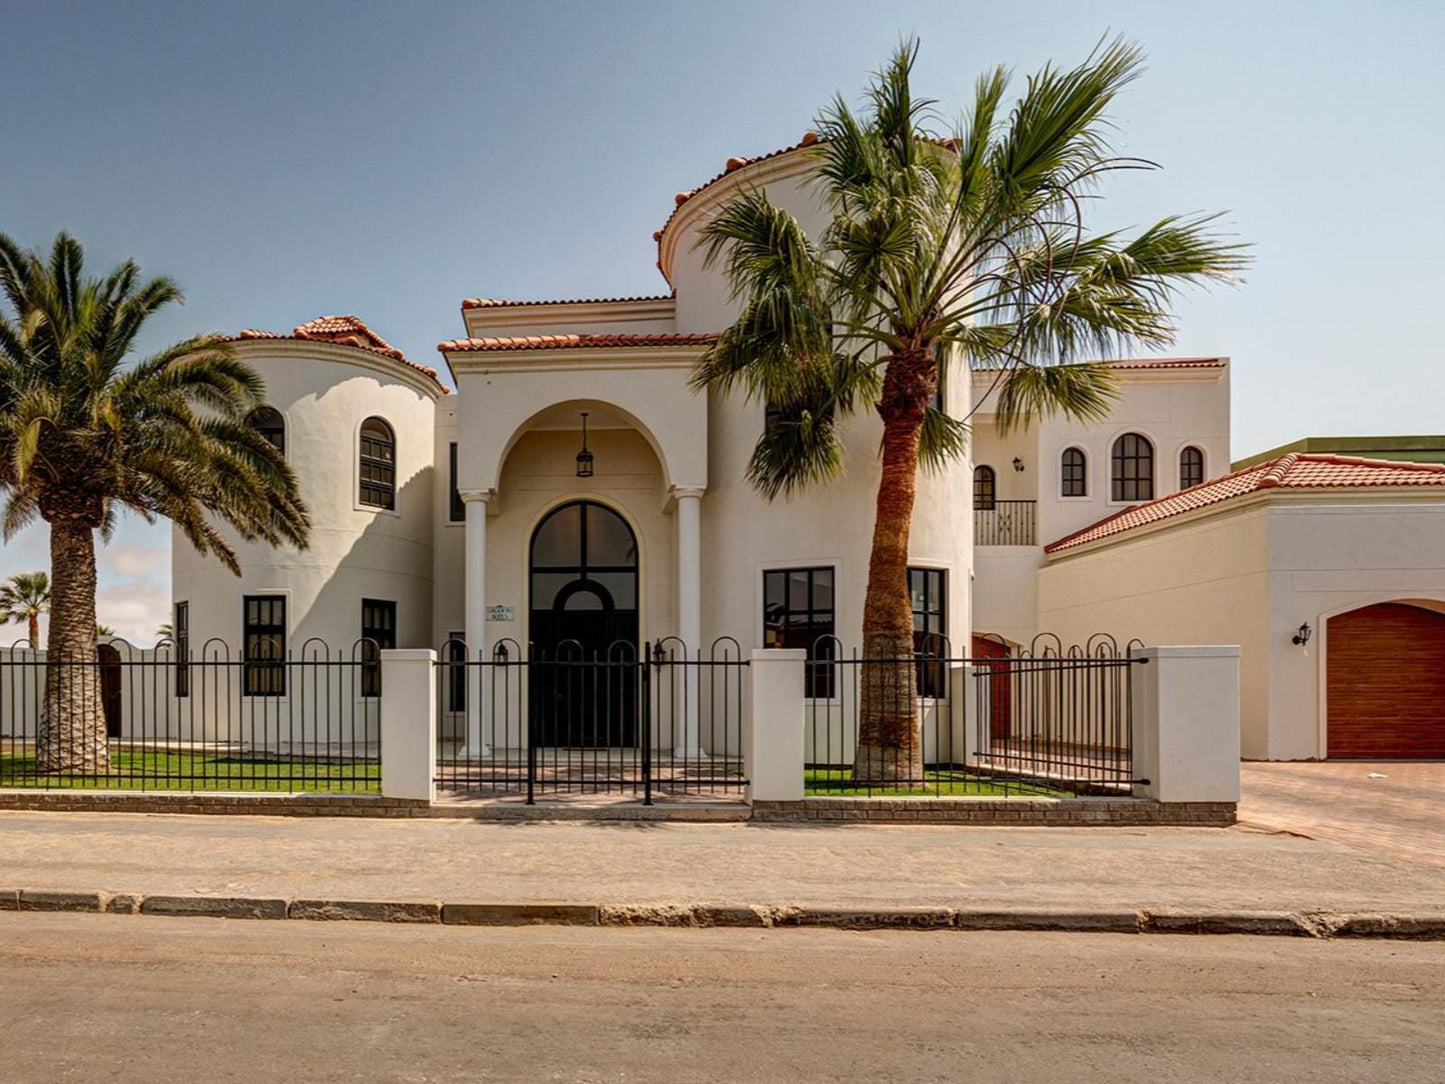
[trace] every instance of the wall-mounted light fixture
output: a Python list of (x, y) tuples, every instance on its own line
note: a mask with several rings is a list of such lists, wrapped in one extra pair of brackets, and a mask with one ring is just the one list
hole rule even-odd
[(576, 476), (582, 478), (593, 477), (593, 464), (594, 458), (587, 446), (587, 422), (588, 412), (583, 411), (581, 415), (582, 423), (582, 444), (581, 449), (576, 456)]
[(1012, 461), (1013, 467), (1016, 472), (1023, 472), (1025, 468), (1024, 462), (1018, 457), (1014, 457)]
[(1302, 623), (1295, 632), (1292, 638), (1292, 643), (1298, 646), (1304, 646), (1308, 644), (1312, 634), (1312, 629), (1308, 623)]

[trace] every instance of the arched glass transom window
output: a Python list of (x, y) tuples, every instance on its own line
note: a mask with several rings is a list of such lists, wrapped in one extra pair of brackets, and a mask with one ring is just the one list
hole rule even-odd
[(1142, 435), (1133, 432), (1123, 434), (1114, 442), (1111, 459), (1111, 500), (1127, 502), (1152, 500), (1154, 496), (1154, 453), (1152, 444)]
[(1199, 485), (1204, 481), (1204, 455), (1201, 449), (1195, 446), (1188, 446), (1180, 451), (1179, 470), (1179, 483), (1180, 489), (1185, 489)]
[(391, 427), (379, 417), (370, 417), (362, 424), (360, 435), (359, 463), (360, 469), (360, 500), (363, 505), (392, 510), (395, 505), (395, 439)]
[(254, 409), (247, 417), (247, 424), (284, 455), (285, 449), (285, 422), (279, 411), (267, 404)]
[(635, 610), (637, 606), (637, 544), (631, 528), (622, 517), (605, 505), (584, 501), (564, 505), (550, 514), (535, 530), (531, 548), (532, 610)]
[(985, 465), (975, 467), (973, 475), (973, 506), (975, 510), (991, 510), (995, 508), (996, 502), (996, 476), (992, 467)]
[(1085, 453), (1080, 448), (1070, 447), (1063, 451), (1060, 462), (1061, 482), (1061, 496), (1066, 497), (1087, 497), (1087, 461)]

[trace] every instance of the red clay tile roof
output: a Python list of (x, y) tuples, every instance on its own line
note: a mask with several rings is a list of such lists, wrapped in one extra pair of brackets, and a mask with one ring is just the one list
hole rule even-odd
[(509, 300), (485, 298), (467, 298), (462, 301), (462, 309), (522, 307), (532, 306), (557, 305), (610, 304), (638, 302), (665, 301), (672, 300), (676, 296), (674, 292), (668, 294), (597, 298), (544, 300)]
[(1045, 553), (1053, 553), (1117, 535), (1180, 515), (1268, 489), (1339, 489), (1391, 487), (1445, 486), (1445, 465), (1376, 460), (1337, 455), (1293, 453), (1217, 478), (1168, 496), (1130, 507), (1046, 546)]
[(290, 334), (279, 333), (255, 329), (244, 329), (234, 336), (226, 337), (231, 341), (258, 340), (295, 340), (327, 342), (366, 350), (398, 362), (427, 376), (446, 394), (450, 390), (441, 383), (435, 369), (408, 361), (401, 352), (369, 328), (365, 322), (353, 315), (332, 315), (319, 317), (294, 328)]
[(703, 345), (714, 342), (718, 336), (710, 334), (555, 334), (538, 336), (473, 338), (445, 341), (437, 345), (440, 352), (512, 351), (569, 348), (598, 348)]

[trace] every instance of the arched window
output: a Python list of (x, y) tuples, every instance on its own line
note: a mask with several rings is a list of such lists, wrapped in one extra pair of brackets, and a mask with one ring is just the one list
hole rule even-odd
[(1077, 447), (1070, 447), (1063, 451), (1060, 462), (1061, 480), (1061, 497), (1087, 497), (1087, 461), (1085, 453)]
[(1152, 500), (1154, 496), (1154, 449), (1148, 439), (1137, 433), (1130, 432), (1122, 435), (1114, 442), (1111, 461), (1111, 500), (1127, 502)]
[(1191, 445), (1181, 449), (1179, 463), (1179, 489), (1186, 489), (1201, 484), (1204, 480), (1204, 455), (1201, 449)]
[(285, 450), (285, 422), (279, 411), (268, 405), (262, 405), (251, 411), (247, 418), (247, 424), (277, 449), (284, 454)]
[(370, 417), (362, 424), (360, 435), (360, 500), (363, 505), (393, 510), (395, 502), (395, 438), (391, 428), (382, 418)]
[(975, 510), (991, 510), (995, 508), (996, 500), (996, 477), (993, 468), (986, 465), (975, 466), (973, 477), (973, 506)]

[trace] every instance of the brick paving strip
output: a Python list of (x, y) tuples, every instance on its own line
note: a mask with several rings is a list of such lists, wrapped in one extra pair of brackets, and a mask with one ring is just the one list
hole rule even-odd
[(457, 902), (402, 900), (326, 900), (267, 897), (188, 895), (148, 895), (110, 891), (0, 890), (0, 911), (89, 913), (241, 919), (355, 921), (480, 926), (520, 926), (814, 928), (845, 930), (1033, 931), (1154, 934), (1217, 934), (1418, 940), (1445, 940), (1445, 911), (1430, 914), (1357, 913), (1324, 911), (1158, 910), (959, 909), (944, 907), (835, 907), (737, 904), (637, 905), (558, 902)]

